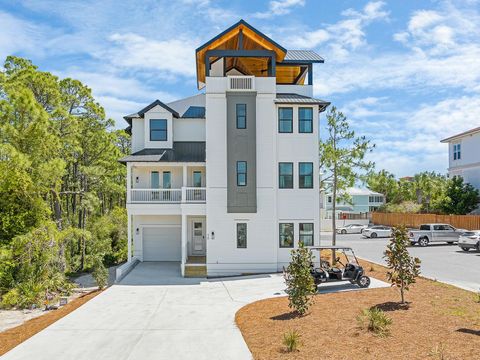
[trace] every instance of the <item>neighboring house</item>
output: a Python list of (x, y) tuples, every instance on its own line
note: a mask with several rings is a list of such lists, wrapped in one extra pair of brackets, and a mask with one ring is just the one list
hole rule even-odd
[(480, 190), (480, 127), (478, 127), (467, 131), (441, 140), (442, 143), (448, 143), (449, 164), (448, 173), (448, 177), (461, 176), (464, 180), (464, 182), (469, 183), (476, 188)]
[[(345, 190), (345, 193), (350, 197), (350, 202), (339, 200), (337, 198), (336, 212), (337, 214), (341, 213), (354, 214), (366, 214), (376, 210), (385, 203), (385, 198), (383, 194), (366, 189), (352, 187)], [(328, 192), (322, 193), (323, 201), (323, 207), (325, 210), (325, 217), (330, 219), (332, 215), (333, 195), (327, 191)]]
[(289, 262), (291, 249), (297, 247), (300, 240), (309, 245), (319, 245), (318, 116), (330, 104), (312, 97), (313, 63), (323, 63), (323, 59), (313, 51), (287, 50), (242, 20), (197, 49), (195, 54), (198, 89), (203, 89), (204, 93), (166, 104), (158, 100), (136, 113), (126, 116), (132, 136), (132, 154), (120, 160), (127, 165), (128, 262), (135, 258), (141, 261), (176, 261), (185, 276), (215, 276), (278, 271)]

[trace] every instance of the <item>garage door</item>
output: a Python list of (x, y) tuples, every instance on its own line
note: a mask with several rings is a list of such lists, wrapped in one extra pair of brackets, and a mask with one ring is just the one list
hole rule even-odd
[(181, 261), (181, 227), (149, 227), (143, 229), (143, 261)]

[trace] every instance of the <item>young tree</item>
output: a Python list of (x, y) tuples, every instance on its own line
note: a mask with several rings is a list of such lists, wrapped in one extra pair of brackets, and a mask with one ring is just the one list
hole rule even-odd
[[(353, 186), (356, 180), (360, 178), (359, 171), (368, 172), (373, 168), (374, 163), (365, 160), (365, 155), (373, 149), (375, 145), (373, 144), (363, 136), (359, 137), (355, 137), (355, 132), (351, 129), (348, 121), (346, 117), (342, 112), (338, 112), (336, 107), (332, 107), (327, 115), (327, 130), (328, 134), (327, 138), (319, 143), (320, 163), (320, 168), (325, 171), (328, 175), (322, 179), (321, 187), (324, 188), (326, 182), (331, 182), (332, 200), (332, 226), (333, 230), (332, 245), (336, 246), (336, 204), (340, 194), (347, 188)], [(335, 263), (335, 253), (333, 250), (332, 255), (332, 262)]]
[(396, 286), (400, 291), (401, 297), (401, 304), (405, 304), (404, 292), (409, 290), (410, 285), (416, 282), (416, 278), (420, 272), (420, 261), (418, 258), (410, 256), (407, 247), (410, 243), (405, 226), (401, 226), (399, 227), (394, 227), (392, 231), (392, 237), (384, 254), (389, 270), (387, 273), (387, 279), (391, 282), (392, 286)]
[(313, 302), (313, 296), (317, 290), (313, 277), (310, 272), (314, 257), (309, 249), (305, 248), (301, 242), (299, 248), (291, 251), (291, 261), (284, 273), (284, 278), (287, 286), (286, 293), (288, 294), (289, 302), (289, 307), (295, 309), (300, 315), (304, 315), (312, 304)]
[(479, 191), (470, 184), (468, 183), (464, 183), (463, 178), (455, 175), (448, 183), (444, 199), (440, 205), (442, 211), (447, 214), (465, 215), (474, 210), (478, 206)]

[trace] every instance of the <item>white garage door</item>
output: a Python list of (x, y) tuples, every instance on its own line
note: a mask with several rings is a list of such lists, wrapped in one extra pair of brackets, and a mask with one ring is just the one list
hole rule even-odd
[(148, 227), (143, 229), (143, 261), (181, 261), (181, 227)]

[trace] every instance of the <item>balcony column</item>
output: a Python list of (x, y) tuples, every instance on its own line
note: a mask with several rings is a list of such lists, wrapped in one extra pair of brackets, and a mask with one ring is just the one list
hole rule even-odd
[(127, 245), (128, 249), (127, 258), (127, 262), (131, 262), (132, 258), (132, 221), (131, 216), (132, 215), (128, 214), (127, 227)]
[(127, 203), (130, 203), (131, 201), (131, 190), (132, 186), (131, 171), (131, 164), (127, 162), (127, 193), (126, 200), (127, 198)]
[(183, 174), (182, 179), (183, 183), (182, 188), (182, 195), (181, 193), (182, 198), (182, 202), (186, 202), (186, 196), (187, 178), (187, 166), (185, 165), (183, 165)]
[(181, 253), (182, 265), (182, 270), (183, 270), (187, 260), (188, 255), (187, 250), (187, 232), (188, 226), (187, 215), (182, 214), (181, 225), (181, 249), (182, 255)]

